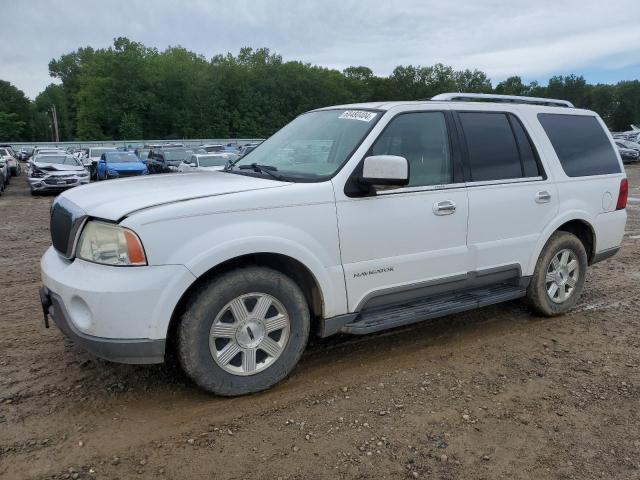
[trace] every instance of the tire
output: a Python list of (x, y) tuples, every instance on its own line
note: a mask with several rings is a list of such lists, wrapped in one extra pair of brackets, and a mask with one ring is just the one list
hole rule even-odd
[(560, 315), (565, 313), (575, 306), (582, 292), (585, 282), (588, 264), (587, 254), (584, 245), (575, 235), (562, 231), (557, 231), (550, 237), (542, 251), (537, 263), (527, 291), (527, 298), (534, 311), (541, 315), (550, 317)]
[(177, 330), (177, 342), (178, 358), (186, 374), (199, 386), (209, 392), (224, 396), (234, 396), (258, 392), (269, 388), (287, 377), (299, 360), (307, 344), (310, 328), (310, 312), (304, 294), (292, 279), (277, 271), (262, 267), (247, 267), (231, 271), (206, 283), (192, 295)]

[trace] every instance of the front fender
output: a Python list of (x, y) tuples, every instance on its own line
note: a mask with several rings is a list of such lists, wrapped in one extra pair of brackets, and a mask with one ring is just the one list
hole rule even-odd
[(313, 275), (320, 290), (323, 301), (323, 311), (326, 318), (346, 312), (346, 296), (344, 292), (344, 279), (341, 265), (324, 265), (323, 261), (309, 249), (298, 243), (286, 238), (273, 236), (253, 236), (220, 243), (192, 258), (186, 264), (187, 268), (198, 278), (216, 266), (235, 258), (250, 254), (263, 253), (280, 254), (291, 258), (303, 264)]

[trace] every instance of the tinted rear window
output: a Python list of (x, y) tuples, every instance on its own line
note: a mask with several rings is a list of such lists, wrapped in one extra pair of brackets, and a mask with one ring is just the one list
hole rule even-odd
[(507, 116), (503, 113), (461, 112), (459, 116), (463, 129), (468, 149), (472, 181), (484, 181), (519, 178), (523, 176), (518, 147)]
[(571, 177), (620, 173), (620, 167), (617, 157), (608, 137), (595, 117), (560, 114), (538, 114), (538, 118), (552, 144), (566, 174)]

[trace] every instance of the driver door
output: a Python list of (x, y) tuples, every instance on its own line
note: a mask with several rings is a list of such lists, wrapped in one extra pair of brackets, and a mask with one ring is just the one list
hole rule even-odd
[(366, 155), (398, 155), (406, 158), (409, 163), (409, 186), (360, 196), (347, 195), (336, 203), (342, 260), (345, 278), (349, 311), (353, 312), (368, 308), (409, 301), (434, 293), (434, 289), (446, 290), (453, 282), (464, 279), (469, 269), (469, 257), (466, 243), (468, 212), (467, 192), (461, 177), (459, 152), (450, 134), (452, 121), (449, 111), (426, 111), (397, 114), (387, 125)]

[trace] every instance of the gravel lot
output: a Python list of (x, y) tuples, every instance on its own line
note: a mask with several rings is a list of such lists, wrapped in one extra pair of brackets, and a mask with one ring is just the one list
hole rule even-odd
[(94, 358), (65, 341), (57, 328), (44, 329), (37, 293), (40, 257), (49, 244), (48, 211), (53, 197), (31, 197), (24, 177), (15, 179), (0, 200), (0, 292), (0, 474), (0, 478), (60, 479), (65, 478), (208, 478), (312, 479), (343, 478), (545, 479), (640, 478), (640, 166), (628, 167), (631, 201), (623, 249), (615, 258), (591, 268), (582, 300), (571, 315), (550, 319), (533, 316), (522, 302), (513, 302), (370, 337), (343, 337), (314, 342), (290, 378), (267, 393), (232, 399), (210, 397), (194, 387), (175, 365), (144, 367), (111, 364)]

